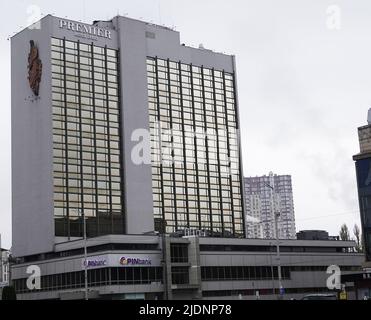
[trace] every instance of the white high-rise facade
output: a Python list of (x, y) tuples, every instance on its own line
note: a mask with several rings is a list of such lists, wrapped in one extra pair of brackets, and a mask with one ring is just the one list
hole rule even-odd
[(248, 177), (244, 178), (245, 189), (246, 213), (246, 234), (248, 238), (265, 238), (267, 239), (276, 237), (275, 222), (275, 215), (278, 216), (278, 230), (280, 239), (296, 239), (295, 219), (291, 175), (277, 175), (270, 172), (271, 174), (257, 177)]

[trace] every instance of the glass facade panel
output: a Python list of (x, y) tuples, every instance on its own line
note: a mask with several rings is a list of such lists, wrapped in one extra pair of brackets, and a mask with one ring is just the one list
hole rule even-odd
[(89, 237), (107, 234), (124, 234), (124, 219), (121, 177), (119, 121), (119, 98), (118, 94), (117, 51), (76, 42), (53, 38), (51, 42), (52, 52), (53, 126), (53, 148), (54, 200), (55, 232), (56, 236), (79, 237), (83, 235), (82, 213), (84, 213), (87, 221), (87, 233)]
[(240, 237), (244, 236), (243, 214), (241, 194), (240, 165), (238, 137), (237, 132), (238, 128), (234, 81), (234, 75), (221, 70), (216, 70), (162, 59), (147, 57), (148, 90), (151, 142), (153, 193), (155, 224), (158, 231), (177, 232), (187, 229), (203, 230), (209, 236)]

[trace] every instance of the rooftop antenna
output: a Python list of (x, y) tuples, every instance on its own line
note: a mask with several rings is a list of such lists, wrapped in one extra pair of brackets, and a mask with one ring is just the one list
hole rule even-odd
[(158, 4), (159, 18), (159, 24), (162, 24), (161, 11), (161, 0), (158, 0)]
[(83, 0), (83, 20), (86, 21), (86, 2), (87, 1)]
[(371, 125), (371, 108), (369, 108), (368, 113), (367, 119), (368, 125)]

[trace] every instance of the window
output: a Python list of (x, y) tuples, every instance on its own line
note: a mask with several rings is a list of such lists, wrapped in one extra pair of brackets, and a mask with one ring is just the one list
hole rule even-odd
[(171, 262), (176, 263), (183, 263), (188, 262), (188, 245), (186, 244), (171, 244)]
[(173, 267), (171, 268), (172, 276), (172, 283), (175, 284), (188, 284), (189, 282), (189, 268), (187, 267)]

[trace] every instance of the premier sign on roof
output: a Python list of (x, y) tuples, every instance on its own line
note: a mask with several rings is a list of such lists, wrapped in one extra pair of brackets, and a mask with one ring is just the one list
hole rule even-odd
[(61, 19), (59, 22), (59, 26), (61, 29), (65, 29), (83, 34), (105, 38), (110, 39), (112, 35), (110, 30), (105, 29), (95, 26), (74, 22)]

